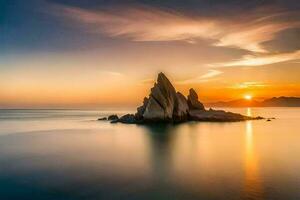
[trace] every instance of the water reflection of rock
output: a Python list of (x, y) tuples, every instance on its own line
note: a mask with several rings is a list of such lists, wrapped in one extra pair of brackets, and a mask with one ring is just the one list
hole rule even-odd
[(174, 129), (176, 129), (176, 125), (168, 124), (160, 123), (162, 124), (144, 125), (143, 126), (147, 131), (149, 133), (148, 135), (150, 138), (152, 142), (152, 145), (159, 145), (164, 144), (164, 145), (168, 144), (174, 135)]
[(150, 153), (149, 157), (151, 161), (152, 169), (152, 187), (153, 199), (169, 199), (173, 196), (176, 197), (176, 192), (174, 192), (175, 187), (173, 184), (171, 166), (172, 168), (172, 150), (174, 143), (175, 131), (179, 125), (161, 124), (152, 125), (142, 126), (148, 132), (147, 136), (149, 137), (149, 145)]
[(172, 125), (164, 124), (160, 124), (158, 125), (151, 125), (143, 126), (147, 131), (148, 132), (147, 136), (149, 137), (149, 145), (152, 152), (152, 158), (154, 162), (152, 163), (163, 163), (165, 166), (169, 160), (171, 151), (172, 141), (174, 137), (174, 129), (176, 129), (176, 126)]
[[(199, 188), (192, 186), (193, 184), (202, 185), (201, 182), (202, 179), (196, 176), (202, 175), (198, 168), (200, 164), (199, 161), (199, 154), (198, 150), (199, 144), (197, 138), (197, 129), (199, 128), (199, 124), (195, 123), (187, 123), (183, 124), (173, 125), (164, 124), (143, 126), (147, 132), (149, 151), (149, 158), (152, 170), (152, 190), (155, 194), (154, 199), (176, 199), (179, 195), (185, 199), (195, 197), (191, 199), (205, 199), (206, 196), (205, 189), (200, 189), (204, 192), (199, 192)], [(203, 182), (204, 186), (207, 183)]]

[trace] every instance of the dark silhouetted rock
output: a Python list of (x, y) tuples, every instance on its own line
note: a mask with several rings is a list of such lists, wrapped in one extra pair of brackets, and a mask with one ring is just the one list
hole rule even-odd
[(98, 118), (99, 122), (101, 120), (107, 120), (107, 117), (101, 117), (103, 118)]
[(192, 87), (189, 91), (189, 93), (187, 103), (188, 101), (189, 110), (205, 110), (204, 105), (198, 100), (198, 96), (194, 89)]
[(111, 120), (110, 123), (113, 123), (111, 124), (116, 123), (120, 122), (119, 119), (114, 119), (116, 120)]
[(251, 119), (251, 117), (248, 117), (243, 115), (230, 112), (226, 112), (222, 110), (216, 110), (211, 109), (207, 110), (190, 110), (189, 114), (190, 116), (190, 120), (197, 121), (209, 121), (224, 122), (228, 122), (241, 121)]
[(129, 124), (137, 123), (137, 122), (136, 118), (134, 114), (127, 114), (121, 117), (116, 121)]
[(120, 118), (116, 115), (110, 115), (108, 118), (108, 120), (113, 121), (114, 120), (118, 120)]

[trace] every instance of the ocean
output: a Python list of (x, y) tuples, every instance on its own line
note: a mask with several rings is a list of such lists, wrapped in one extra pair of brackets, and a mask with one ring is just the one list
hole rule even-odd
[(138, 125), (112, 124), (107, 121), (97, 121), (97, 118), (113, 114), (122, 114), (135, 111), (68, 110), (0, 110), (0, 199), (7, 200), (94, 200), (196, 200), (201, 199), (210, 200), (214, 199), (229, 200), (242, 199), (265, 200), (300, 200), (300, 108), (221, 108), (223, 109), (251, 116), (276, 117), (270, 121), (263, 120), (225, 123), (211, 122), (191, 122), (174, 125)]

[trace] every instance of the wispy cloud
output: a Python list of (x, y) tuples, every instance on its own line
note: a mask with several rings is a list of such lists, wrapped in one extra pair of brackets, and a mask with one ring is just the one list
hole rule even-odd
[(144, 79), (140, 81), (142, 85), (143, 84), (151, 84), (155, 83), (155, 79), (150, 78), (148, 79)]
[(206, 79), (214, 77), (219, 75), (223, 73), (222, 71), (216, 70), (210, 70), (205, 74), (200, 76), (199, 79)]
[(265, 83), (261, 82), (257, 82), (254, 81), (250, 82), (245, 82), (234, 84), (233, 86), (229, 86), (228, 88), (237, 89), (255, 88), (257, 88), (268, 87), (269, 85)]
[(194, 78), (189, 79), (181, 81), (175, 82), (178, 84), (186, 84), (195, 83), (206, 82), (212, 80), (212, 78), (213, 78), (223, 73), (222, 71), (216, 70), (208, 70), (208, 72), (207, 73)]
[(296, 60), (300, 59), (300, 50), (297, 51), (289, 53), (274, 54), (268, 55), (257, 55), (259, 56), (247, 55), (245, 56), (241, 59), (229, 62), (223, 63), (212, 64), (209, 66), (214, 67), (224, 67), (243, 66), (257, 66), (266, 65), (283, 62), (289, 61)]
[(65, 15), (85, 24), (85, 25), (89, 25), (89, 31), (105, 33), (113, 37), (118, 36), (128, 38), (135, 41), (164, 41), (185, 40), (190, 41), (190, 39), (198, 37), (212, 37), (218, 33), (218, 31), (215, 27), (215, 22), (204, 18), (202, 19), (193, 19), (175, 12), (168, 12), (150, 7), (128, 8), (123, 8), (107, 10), (91, 11), (78, 8), (68, 7), (63, 8)]
[(245, 25), (238, 25), (235, 27), (229, 32), (222, 37), (220, 37), (219, 41), (214, 45), (219, 46), (235, 46), (248, 50), (255, 52), (259, 52), (263, 53), (268, 51), (267, 50), (263, 48), (262, 43), (274, 39), (276, 34), (277, 33), (284, 30), (296, 25), (296, 22), (295, 24), (287, 23), (281, 23), (267, 22), (265, 23), (255, 24), (247, 26), (247, 24)]
[(75, 20), (81, 24), (86, 26), (87, 30), (96, 33), (103, 33), (113, 37), (124, 37), (134, 41), (185, 41), (189, 43), (196, 43), (197, 39), (205, 39), (215, 41), (212, 45), (219, 46), (229, 46), (244, 49), (255, 52), (266, 52), (261, 43), (274, 39), (277, 33), (290, 28), (299, 26), (299, 22), (290, 20), (282, 20), (293, 13), (280, 12), (275, 10), (250, 11), (241, 15), (237, 18), (232, 17), (230, 18), (223, 18), (199, 16), (188, 16), (178, 12), (150, 7), (123, 8), (92, 11), (73, 7), (62, 7), (62, 13), (69, 18)]
[(102, 72), (108, 75), (115, 76), (119, 76), (117, 77), (123, 76), (123, 74), (118, 72), (110, 71), (104, 71)]

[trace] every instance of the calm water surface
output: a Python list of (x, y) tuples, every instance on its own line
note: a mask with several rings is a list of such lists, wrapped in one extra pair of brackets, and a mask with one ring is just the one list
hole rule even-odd
[(258, 115), (277, 118), (268, 123), (264, 120), (232, 123), (202, 123), (191, 122), (178, 125), (152, 126), (113, 124), (103, 121), (96, 121), (97, 117), (103, 116), (117, 112), (103, 111), (59, 110), (0, 110), (0, 199), (15, 200), (30, 200), (34, 199), (43, 200), (75, 200), (80, 199), (127, 200), (176, 200), (221, 199), (228, 200), (243, 199), (300, 200), (300, 108), (243, 108), (230, 110), (249, 115)]

